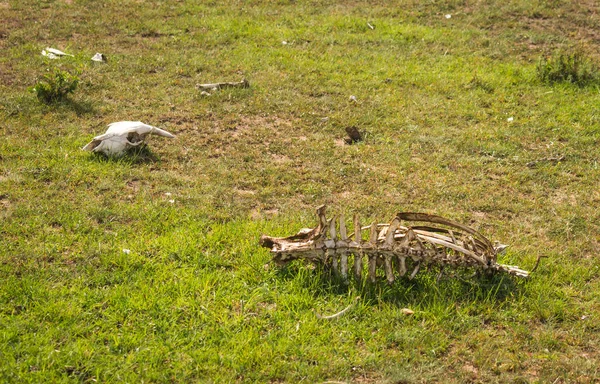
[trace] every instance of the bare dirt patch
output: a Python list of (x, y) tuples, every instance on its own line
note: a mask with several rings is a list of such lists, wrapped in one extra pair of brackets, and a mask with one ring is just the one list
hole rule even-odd
[(10, 209), (12, 204), (6, 195), (0, 195), (0, 217), (6, 218), (11, 215), (10, 214), (11, 210)]
[(293, 145), (293, 141), (300, 140), (294, 130), (292, 121), (276, 116), (231, 116), (229, 117), (209, 117), (198, 123), (197, 128), (186, 130), (186, 144), (191, 147), (200, 147), (205, 148), (205, 152), (211, 157), (231, 156), (238, 157), (255, 157), (262, 153), (270, 155), (276, 163), (288, 163), (287, 155), (272, 151), (269, 146)]

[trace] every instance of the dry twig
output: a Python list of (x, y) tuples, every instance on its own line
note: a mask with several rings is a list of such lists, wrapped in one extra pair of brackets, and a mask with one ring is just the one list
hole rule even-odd
[(550, 157), (545, 158), (531, 161), (527, 163), (527, 167), (532, 168), (537, 166), (537, 164), (544, 162), (550, 162), (555, 164), (565, 160), (567, 156), (561, 155), (560, 156)]
[(539, 265), (541, 258), (546, 258), (549, 256), (542, 255), (538, 255), (535, 266), (533, 268), (530, 272), (531, 273), (535, 272), (537, 269)]

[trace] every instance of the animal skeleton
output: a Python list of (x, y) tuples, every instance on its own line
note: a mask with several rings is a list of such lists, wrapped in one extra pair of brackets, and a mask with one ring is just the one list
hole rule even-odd
[(121, 156), (129, 148), (138, 146), (143, 143), (147, 135), (153, 134), (174, 139), (174, 135), (162, 129), (145, 124), (141, 122), (125, 121), (111, 123), (105, 134), (95, 137), (92, 141), (81, 149), (96, 152), (101, 152), (111, 156)]
[[(363, 256), (367, 259), (366, 267), (369, 280), (375, 282), (378, 267), (382, 266), (387, 280), (391, 284), (396, 279), (394, 271), (400, 276), (404, 276), (412, 268), (409, 279), (414, 278), (420, 268), (426, 265), (436, 265), (443, 269), (446, 265), (454, 268), (471, 267), (488, 273), (501, 272), (520, 277), (527, 278), (530, 273), (515, 266), (505, 265), (497, 263), (497, 255), (501, 253), (506, 246), (494, 247), (490, 241), (474, 229), (438, 216), (421, 213), (411, 213), (401, 212), (388, 224), (372, 224), (362, 228), (357, 215), (354, 216), (354, 233), (348, 235), (344, 216), (327, 220), (325, 213), (326, 208), (323, 204), (317, 210), (319, 225), (313, 229), (303, 229), (297, 234), (289, 237), (279, 238), (262, 235), (259, 244), (270, 249), (275, 263), (284, 265), (296, 259), (306, 259), (317, 264), (329, 266), (344, 279), (347, 279), (351, 254), (353, 257), (353, 271), (356, 278), (361, 280), (363, 272)], [(429, 225), (411, 226), (403, 226), (401, 221), (411, 221), (427, 223)], [(369, 232), (368, 240), (363, 239), (363, 232)]]

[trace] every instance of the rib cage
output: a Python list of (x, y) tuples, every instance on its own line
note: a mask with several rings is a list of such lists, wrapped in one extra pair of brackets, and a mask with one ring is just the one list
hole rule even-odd
[[(520, 277), (528, 277), (529, 273), (516, 267), (496, 263), (498, 251), (486, 237), (469, 227), (435, 215), (401, 212), (388, 224), (373, 223), (367, 226), (362, 227), (356, 214), (353, 221), (354, 233), (348, 234), (344, 216), (327, 220), (325, 213), (326, 206), (322, 205), (317, 210), (319, 224), (313, 229), (303, 229), (297, 234), (289, 237), (279, 238), (262, 235), (259, 244), (270, 249), (276, 264), (284, 265), (296, 259), (304, 259), (330, 267), (345, 280), (349, 274), (349, 260), (352, 265), (352, 274), (358, 279), (362, 278), (364, 268), (370, 281), (375, 283), (378, 268), (382, 268), (389, 283), (394, 283), (396, 275), (404, 276), (408, 273), (409, 280), (413, 278), (424, 265), (436, 265), (442, 268), (448, 266), (453, 268), (468, 267), (491, 273), (501, 272)], [(408, 226), (402, 225), (405, 221), (426, 223), (426, 225)]]

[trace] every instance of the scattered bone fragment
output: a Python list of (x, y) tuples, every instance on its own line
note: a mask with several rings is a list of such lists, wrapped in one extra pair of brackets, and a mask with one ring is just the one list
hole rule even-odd
[(104, 54), (100, 53), (96, 53), (91, 59), (92, 61), (99, 62), (106, 62), (108, 61), (107, 58)]
[(414, 311), (408, 308), (403, 308), (399, 311), (403, 314), (406, 315), (410, 315), (414, 314)]
[(49, 47), (48, 47), (43, 50), (42, 51), (42, 55), (47, 57), (51, 59), (57, 59), (64, 56), (69, 56), (73, 57), (73, 55), (69, 54), (66, 53), (57, 49)]
[(248, 80), (244, 79), (238, 82), (223, 82), (215, 83), (201, 84), (197, 84), (196, 88), (208, 91), (214, 91), (226, 88), (249, 88), (250, 86)]

